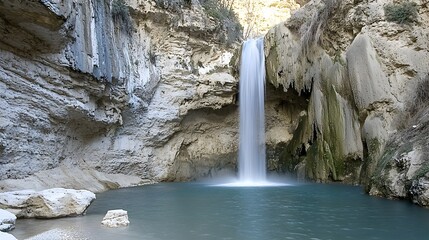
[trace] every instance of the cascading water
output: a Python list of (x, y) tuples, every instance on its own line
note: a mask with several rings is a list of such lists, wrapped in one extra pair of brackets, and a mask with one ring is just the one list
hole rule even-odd
[(263, 39), (259, 39), (255, 40), (251, 39), (246, 41), (243, 45), (241, 60), (240, 75), (239, 99), (240, 117), (240, 128), (239, 132), (240, 136), (239, 153), (239, 181), (246, 184), (257, 184), (266, 181), (265, 139), (265, 119), (264, 108), (265, 86), (265, 65)]
[(239, 177), (238, 181), (224, 184), (218, 184), (215, 186), (236, 187), (273, 186), (286, 186), (291, 184), (283, 182), (275, 182), (267, 181), (265, 147), (265, 115), (264, 111), (265, 99), (265, 65), (264, 46), (263, 39), (252, 40), (245, 41), (242, 49), (240, 73), (239, 101), (240, 127), (239, 132), (240, 136), (239, 141), (239, 154), (238, 159)]

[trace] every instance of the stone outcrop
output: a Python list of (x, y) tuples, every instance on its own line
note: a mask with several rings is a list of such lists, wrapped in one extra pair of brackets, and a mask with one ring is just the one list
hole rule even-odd
[(16, 220), (16, 216), (8, 211), (1, 209), (0, 210), (0, 231), (5, 232), (7, 232), (14, 229), (15, 227)]
[(55, 218), (69, 216), (74, 216), (83, 214), (87, 208), (95, 198), (95, 194), (86, 190), (78, 190), (59, 188), (52, 188), (54, 189), (49, 189), (38, 192), (30, 190), (26, 190), (0, 193), (0, 208), (5, 209), (15, 214), (19, 218)]
[[(24, 2), (4, 1), (0, 6), (2, 35), (0, 43), (0, 86), (1, 92), (0, 139), (1, 179), (23, 178), (43, 170), (53, 169), (61, 165), (67, 157), (67, 147), (82, 141), (86, 141), (112, 127), (122, 124), (121, 110), (126, 104), (127, 96), (124, 88), (118, 85), (112, 86), (113, 79), (119, 76), (119, 72), (105, 66), (104, 54), (109, 53), (109, 57), (120, 55), (112, 44), (104, 42), (113, 39), (113, 26), (110, 17), (106, 19), (90, 14), (90, 9), (96, 7), (71, 3), (56, 3), (48, 1), (28, 1)], [(111, 30), (109, 37), (95, 33), (94, 28)], [(77, 20), (77, 16), (86, 18)], [(82, 27), (81, 23), (88, 24)]]
[[(407, 119), (403, 117), (403, 121), (408, 124), (398, 129), (398, 131), (390, 137), (382, 153), (374, 170), (374, 174), (368, 186), (368, 190), (370, 194), (389, 198), (410, 199), (417, 204), (428, 207), (429, 203), (429, 161), (428, 156), (429, 150), (428, 146), (429, 140), (429, 130), (427, 127), (429, 122), (427, 105), (424, 106), (420, 105), (421, 109), (419, 113)], [(425, 83), (429, 86), (429, 82)]]
[(429, 71), (427, 64), (429, 57), (427, 46), (428, 26), (427, 3), (416, 1), (418, 12), (418, 22), (403, 24), (386, 21), (383, 6), (393, 1), (315, 1), (309, 2), (295, 13), (288, 21), (273, 28), (266, 36), (267, 78), (277, 87), (281, 87), (285, 92), (296, 91), (307, 99), (308, 105), (302, 113), (299, 123), (293, 133), (293, 139), (286, 144), (279, 162), (280, 170), (294, 172), (299, 176), (321, 181), (342, 181), (365, 184), (369, 193), (394, 198), (412, 198), (421, 205), (425, 205), (427, 179), (425, 174), (416, 174), (416, 172), (425, 172), (424, 147), (425, 138), (424, 127), (426, 121), (423, 114), (413, 118), (405, 117), (411, 114), (406, 103), (416, 95), (415, 86), (426, 81), (426, 76)]
[[(240, 22), (243, 27), (244, 36), (253, 38), (256, 37), (260, 37), (267, 33), (273, 26), (286, 20), (290, 17), (293, 11), (299, 8), (298, 2), (299, 1), (293, 0), (233, 0), (233, 7), (234, 11), (237, 15)], [(300, 3), (302, 7), (302, 3)]]
[(197, 1), (175, 8), (165, 5), (160, 6), (159, 1), (127, 1), (119, 16), (113, 16), (111, 0), (84, 2), (77, 0), (64, 2), (52, 1), (4, 1), (0, 6), (0, 52), (0, 187), (2, 191), (27, 188), (28, 183), (38, 190), (58, 186), (88, 189), (98, 191), (156, 181), (167, 181), (189, 180), (202, 176), (210, 176), (226, 167), (234, 170), (237, 146), (236, 98), (237, 92), (237, 80), (230, 74), (229, 63), (232, 56), (232, 48), (228, 47), (219, 40), (225, 35), (214, 18), (209, 17)]
[(124, 227), (129, 225), (130, 223), (128, 219), (128, 215), (127, 211), (120, 209), (116, 210), (109, 210), (106, 214), (101, 223), (103, 225), (111, 228)]
[(59, 186), (72, 189), (85, 189), (94, 192), (101, 192), (107, 189), (114, 189), (118, 188), (143, 185), (153, 183), (151, 180), (142, 180), (140, 177), (136, 176), (121, 174), (114, 174), (104, 173), (90, 168), (84, 165), (79, 166), (71, 166), (68, 164), (62, 164), (58, 167), (53, 169), (39, 171), (30, 176), (23, 179), (5, 179), (0, 184), (2, 191), (13, 191), (19, 189), (30, 189), (40, 191), (49, 188), (55, 188)]

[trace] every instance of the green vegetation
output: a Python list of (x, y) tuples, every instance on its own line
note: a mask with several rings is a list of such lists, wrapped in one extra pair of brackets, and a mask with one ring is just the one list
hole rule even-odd
[[(402, 141), (398, 142), (394, 140), (390, 140), (385, 147), (382, 156), (378, 159), (372, 159), (376, 162), (376, 166), (371, 178), (371, 182), (379, 189), (383, 191), (388, 191), (386, 187), (391, 180), (389, 180), (389, 172), (392, 168), (396, 168), (398, 172), (399, 171), (403, 171), (397, 166), (397, 159), (404, 154), (411, 152), (413, 149), (413, 145), (412, 141), (404, 142)], [(377, 149), (380, 145), (377, 139), (372, 139), (368, 145), (368, 151), (372, 152), (371, 148)]]
[(315, 14), (311, 20), (310, 24), (306, 31), (301, 35), (302, 43), (302, 47), (301, 51), (303, 56), (307, 55), (313, 45), (320, 42), (322, 35), (323, 31), (328, 23), (329, 18), (333, 15), (334, 11), (340, 6), (341, 1), (337, 0), (324, 0), (324, 6)]
[(113, 0), (111, 7), (111, 14), (115, 24), (119, 24), (120, 28), (126, 32), (126, 33), (130, 34), (132, 30), (132, 24), (131, 17), (128, 8), (129, 7), (125, 4), (124, 0)]
[[(219, 29), (226, 33), (222, 34), (219, 39), (221, 43), (225, 43), (228, 47), (234, 42), (239, 41), (242, 37), (242, 28), (235, 13), (232, 8), (234, 0), (199, 0), (206, 14), (213, 18), (219, 24)], [(183, 13), (183, 8), (191, 8), (192, 4), (192, 0), (154, 0), (157, 6), (171, 12), (179, 13)]]
[(228, 46), (234, 42), (239, 41), (242, 37), (242, 28), (235, 13), (232, 8), (234, 0), (200, 0), (201, 3), (206, 13), (213, 18), (219, 23), (221, 28), (227, 33), (223, 38), (219, 39)]
[(169, 11), (178, 13), (181, 12), (182, 7), (190, 8), (192, 4), (192, 1), (190, 0), (155, 0), (156, 6), (160, 7)]
[(387, 4), (384, 8), (385, 15), (387, 21), (394, 22), (401, 24), (408, 24), (417, 20), (418, 13), (417, 4), (414, 2), (407, 2), (409, 1), (401, 3), (395, 4)]
[[(360, 165), (360, 162), (354, 162), (358, 157), (345, 155), (345, 148), (346, 140), (344, 134), (345, 123), (343, 117), (344, 113), (341, 107), (341, 101), (336, 90), (333, 86), (323, 88), (324, 97), (322, 101), (323, 111), (322, 113), (321, 126), (318, 126), (315, 119), (310, 118), (310, 114), (302, 117), (292, 139), (280, 157), (279, 162), (283, 171), (289, 172), (294, 171), (296, 165), (305, 160), (306, 174), (308, 178), (321, 182), (328, 181), (343, 181), (347, 174), (353, 173), (353, 170), (347, 168), (346, 161), (348, 161), (349, 166), (353, 165)], [(307, 150), (305, 146), (308, 146)]]
[[(420, 168), (415, 172), (413, 178), (412, 176), (412, 180), (418, 180), (421, 178), (426, 176), (429, 172), (429, 146), (427, 145), (428, 141), (427, 128), (426, 131), (423, 133), (422, 134), (424, 135), (423, 139), (419, 140), (421, 141), (422, 149), (422, 155), (420, 156), (421, 164)], [(428, 123), (423, 123), (426, 124)]]
[(427, 165), (424, 165), (421, 167), (416, 171), (414, 177), (413, 175), (413, 180), (417, 180), (425, 176), (429, 171), (429, 165), (428, 163), (424, 163)]
[(297, 165), (306, 158), (307, 150), (303, 144), (303, 142), (307, 142), (310, 137), (310, 132), (309, 125), (311, 126), (313, 125), (308, 124), (308, 116), (306, 115), (300, 118), (300, 120), (296, 130), (293, 135), (293, 137), (279, 157), (279, 167), (283, 172), (294, 173), (296, 165)]

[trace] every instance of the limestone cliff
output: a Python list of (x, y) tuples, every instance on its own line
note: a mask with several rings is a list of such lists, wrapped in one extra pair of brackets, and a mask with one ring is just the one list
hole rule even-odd
[(41, 189), (55, 186), (83, 188), (99, 191), (108, 188), (133, 185), (148, 181), (187, 180), (212, 173), (228, 164), (234, 169), (237, 131), (235, 98), (237, 81), (229, 72), (228, 64), (232, 55), (232, 49), (224, 44), (226, 34), (216, 21), (205, 13), (198, 0), (176, 7), (162, 1), (80, 1), (16, 1), (8, 0), (0, 2), (0, 97), (0, 185), (3, 190), (26, 188)]
[[(239, 20), (243, 27), (243, 33), (245, 38), (250, 37), (252, 38), (262, 36), (268, 32), (273, 26), (288, 19), (293, 11), (299, 8), (300, 5), (294, 0), (233, 0), (233, 8), (237, 15)], [(299, 3), (303, 5), (303, 2)]]
[[(419, 16), (411, 23), (400, 23), (388, 21), (383, 6), (402, 1), (337, 1), (333, 0), (321, 1), (314, 0), (308, 3), (300, 9), (286, 22), (278, 25), (265, 36), (268, 80), (278, 87), (282, 87), (286, 92), (295, 90), (307, 98), (308, 106), (302, 116), (293, 138), (284, 149), (279, 164), (280, 169), (297, 173), (301, 177), (305, 177), (319, 181), (342, 181), (365, 184), (372, 194), (403, 198), (411, 196), (423, 205), (428, 205), (421, 198), (427, 191), (427, 178), (423, 173), (416, 177), (417, 169), (427, 169), (422, 158), (426, 137), (422, 127), (427, 120), (414, 118), (410, 123), (404, 118), (408, 113), (407, 102), (410, 96), (415, 96), (415, 86), (420, 82), (424, 82), (429, 71), (427, 63), (429, 59), (427, 41), (429, 36), (427, 3), (423, 1), (414, 1)], [(405, 162), (398, 171), (394, 169), (398, 162)], [(419, 191), (413, 191), (418, 181)], [(408, 136), (406, 141), (400, 140), (404, 136)], [(415, 184), (411, 184), (411, 179), (416, 179)], [(413, 130), (400, 130), (404, 128)]]

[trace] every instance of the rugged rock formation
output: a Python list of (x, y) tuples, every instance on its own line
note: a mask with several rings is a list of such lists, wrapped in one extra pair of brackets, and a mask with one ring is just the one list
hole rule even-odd
[[(96, 191), (159, 181), (183, 181), (235, 171), (238, 144), (237, 79), (230, 74), (229, 64), (232, 57), (234, 44), (217, 20), (207, 14), (198, 1), (184, 2), (178, 5), (168, 1), (125, 1), (126, 5), (120, 5), (120, 1), (35, 1), (10, 1), (0, 4), (1, 33), (0, 44), (1, 57), (0, 62), (0, 113), (0, 187), (3, 191), (30, 188), (40, 190), (59, 186), (63, 187)], [(290, 131), (297, 123), (293, 118), (301, 111), (299, 107), (293, 110), (283, 107), (288, 101), (270, 86), (267, 106), (268, 142), (273, 166), (277, 165), (277, 145), (291, 139)]]
[(308, 106), (301, 116), (300, 122), (294, 133), (293, 138), (286, 146), (280, 159), (280, 168), (317, 181), (342, 181), (365, 184), (372, 194), (403, 198), (411, 196), (419, 204), (424, 205), (427, 188), (425, 173), (426, 160), (422, 159), (426, 136), (423, 125), (427, 121), (423, 114), (411, 121), (404, 118), (408, 113), (407, 103), (409, 96), (415, 96), (415, 86), (420, 82), (424, 82), (429, 70), (427, 63), (429, 56), (426, 42), (429, 35), (427, 3), (415, 0), (418, 11), (418, 22), (403, 24), (386, 21), (383, 6), (393, 1), (311, 1), (293, 15), (290, 20), (277, 26), (266, 35), (267, 78), (277, 87), (281, 86), (287, 92), (295, 90), (309, 101)]
[(128, 226), (130, 223), (128, 219), (128, 216), (127, 211), (120, 209), (116, 210), (109, 210), (106, 214), (101, 223), (102, 225), (113, 228)]
[[(119, 68), (125, 68), (125, 61), (120, 61), (118, 51), (111, 42), (103, 42), (119, 38), (120, 34), (113, 34), (114, 29), (109, 12), (96, 12), (99, 14), (109, 14), (107, 18), (92, 12), (97, 6), (74, 3), (54, 3), (47, 1), (4, 1), (0, 4), (1, 34), (0, 49), (1, 53), (0, 64), (1, 113), (0, 118), (0, 145), (1, 179), (23, 178), (43, 170), (56, 168), (67, 160), (67, 148), (78, 142), (82, 143), (114, 126), (122, 124), (121, 108), (125, 106), (127, 98), (124, 87), (112, 84), (113, 80), (119, 78)], [(103, 58), (113, 58), (119, 62), (114, 68)], [(110, 37), (104, 36), (109, 29)]]
[(1, 209), (0, 210), (0, 231), (5, 232), (9, 231), (15, 228), (16, 218), (16, 216), (8, 211)]
[(299, 8), (298, 1), (292, 0), (233, 0), (233, 8), (237, 15), (239, 20), (243, 27), (244, 37), (260, 37), (267, 33), (273, 26), (286, 20), (290, 17), (293, 11)]
[(116, 9), (112, 9), (111, 1), (85, 1), (76, 0), (67, 2), (49, 1), (3, 1), (0, 5), (0, 52), (0, 109), (0, 189), (7, 190), (25, 188), (27, 184), (37, 189), (43, 189), (54, 185), (90, 189), (96, 191), (122, 186), (134, 185), (149, 181), (186, 180), (209, 174), (227, 165), (234, 169), (237, 136), (236, 109), (237, 80), (229, 74), (228, 64), (232, 55), (231, 50), (218, 40), (224, 35), (214, 19), (208, 17), (198, 2), (174, 8), (156, 1), (125, 1), (129, 5)]
[(75, 162), (74, 165), (67, 163), (61, 163), (58, 167), (51, 169), (39, 171), (30, 176), (23, 179), (6, 179), (1, 181), (1, 186), (4, 191), (11, 191), (19, 189), (30, 189), (38, 191), (49, 188), (64, 187), (64, 188), (77, 189), (82, 188), (94, 192), (100, 192), (109, 189), (114, 189), (124, 187), (134, 186), (153, 183), (151, 180), (143, 180), (139, 177), (122, 174), (109, 174), (94, 170), (87, 166), (78, 166)]
[(0, 193), (0, 208), (5, 209), (13, 213), (20, 218), (56, 218), (60, 217), (81, 215), (95, 198), (95, 194), (85, 190), (78, 190), (58, 188), (49, 189), (38, 192), (27, 190)]
[[(233, 54), (234, 44), (217, 20), (207, 14), (198, 1), (155, 1), (127, 0), (125, 5), (110, 1), (19, 1), (5, 0), (0, 5), (0, 191), (27, 188), (41, 189), (57, 186), (89, 189), (96, 191), (157, 181), (185, 181), (235, 170), (238, 134), (237, 113), (237, 80), (230, 72), (229, 64)], [(418, 11), (417, 21), (407, 24), (386, 21), (383, 6), (394, 1), (313, 0), (298, 2), (305, 5), (286, 22), (275, 27), (265, 37), (268, 79), (266, 112), (269, 170), (295, 172), (300, 177), (322, 181), (340, 181), (365, 184), (371, 194), (395, 198), (411, 198), (420, 205), (428, 205), (429, 187), (427, 152), (427, 105), (410, 106), (426, 94), (416, 95), (416, 89), (424, 89), (428, 81), (428, 7), (426, 2), (415, 0)]]

